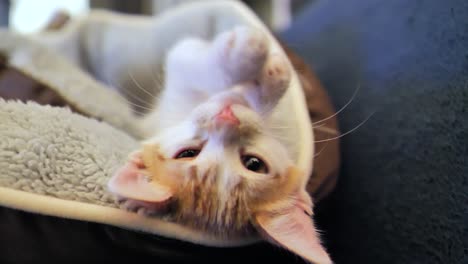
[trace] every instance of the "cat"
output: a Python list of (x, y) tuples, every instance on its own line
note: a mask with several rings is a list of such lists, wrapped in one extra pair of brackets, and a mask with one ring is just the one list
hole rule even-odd
[(287, 92), (291, 78), (291, 70), (283, 54), (272, 52), (267, 34), (260, 30), (245, 26), (238, 26), (220, 33), (210, 40), (188, 37), (178, 41), (167, 54), (164, 87), (153, 111), (141, 119), (141, 124), (147, 135), (140, 149), (130, 155), (128, 160), (108, 181), (108, 189), (117, 196), (123, 208), (147, 215), (163, 215), (175, 222), (221, 237), (240, 237), (258, 234), (266, 240), (283, 247), (313, 263), (332, 263), (317, 234), (312, 219), (312, 201), (305, 189), (308, 174), (295, 167), (293, 148), (271, 132), (273, 127), (285, 125), (285, 114), (277, 115), (278, 106)]

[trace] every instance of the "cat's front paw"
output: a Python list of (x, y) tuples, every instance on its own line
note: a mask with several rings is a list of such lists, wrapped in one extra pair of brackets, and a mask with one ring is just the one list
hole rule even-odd
[(268, 113), (272, 110), (288, 88), (291, 78), (291, 71), (288, 65), (287, 59), (281, 54), (269, 54), (265, 64), (253, 83), (253, 85), (246, 86), (246, 96), (252, 106), (260, 113)]
[(284, 93), (288, 86), (291, 78), (291, 72), (289, 68), (285, 57), (280, 54), (270, 54), (265, 64), (259, 77), (260, 85), (264, 93), (269, 95), (269, 97), (280, 97)]
[(225, 70), (232, 83), (238, 83), (253, 80), (260, 72), (264, 64), (268, 54), (268, 40), (265, 34), (261, 30), (245, 26), (238, 26), (233, 29), (220, 35), (214, 42), (214, 46), (220, 51), (219, 63)]

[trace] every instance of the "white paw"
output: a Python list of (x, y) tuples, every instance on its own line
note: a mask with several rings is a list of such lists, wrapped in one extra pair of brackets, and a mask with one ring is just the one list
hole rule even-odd
[(258, 75), (264, 64), (268, 53), (268, 40), (264, 33), (260, 30), (244, 26), (238, 26), (228, 32), (223, 33), (215, 39), (214, 44), (215, 48), (219, 50), (219, 64), (224, 67), (232, 82), (232, 83), (236, 83), (253, 80)]
[(260, 113), (269, 113), (275, 106), (285, 92), (289, 85), (291, 77), (291, 73), (286, 60), (281, 54), (270, 54), (268, 57), (266, 62), (261, 71), (251, 86), (247, 86), (246, 95), (251, 105)]
[(265, 64), (259, 77), (260, 84), (262, 88), (268, 90), (264, 92), (275, 94), (281, 94), (285, 91), (289, 84), (291, 76), (291, 73), (286, 60), (282, 55), (278, 54), (271, 54), (268, 58)]

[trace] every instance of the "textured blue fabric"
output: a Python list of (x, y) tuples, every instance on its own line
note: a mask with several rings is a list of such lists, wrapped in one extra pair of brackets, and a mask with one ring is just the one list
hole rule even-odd
[(10, 1), (6, 0), (0, 0), (0, 26), (5, 27), (3, 26), (8, 26), (9, 22), (9, 17)]
[(319, 224), (323, 231), (323, 236), (336, 263), (468, 263), (468, 1), (464, 0), (343, 0), (314, 1), (301, 13), (290, 29), (281, 34), (282, 39), (301, 55), (316, 71), (338, 109), (346, 104), (355, 90), (360, 87), (356, 97), (338, 116), (341, 130), (345, 132), (352, 129), (374, 112), (371, 118), (362, 126), (342, 139), (342, 170), (336, 190), (318, 209)]

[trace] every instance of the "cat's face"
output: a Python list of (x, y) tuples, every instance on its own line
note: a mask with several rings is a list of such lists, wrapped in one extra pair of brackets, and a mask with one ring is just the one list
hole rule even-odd
[[(286, 192), (299, 191), (299, 178), (294, 190), (288, 186), (288, 171), (293, 165), (285, 147), (268, 131), (271, 131), (258, 113), (241, 97), (237, 97), (230, 95), (229, 99), (215, 98), (197, 107), (192, 113), (188, 114), (186, 119), (178, 125), (167, 129), (157, 136), (149, 140), (149, 144), (157, 145), (158, 153), (162, 156), (171, 175), (178, 175), (174, 178), (176, 205), (174, 216), (178, 221), (224, 235), (233, 233), (246, 231), (250, 224), (252, 212), (262, 206), (262, 202), (269, 202), (281, 196), (290, 195)], [(283, 186), (292, 190), (282, 190)]]
[[(154, 137), (144, 142), (142, 151), (116, 172), (109, 182), (109, 190), (126, 200), (123, 204), (126, 209), (140, 212), (164, 214), (176, 222), (226, 239), (255, 233), (272, 242), (278, 244), (315, 263), (332, 263), (321, 245), (311, 218), (312, 202), (305, 190), (308, 175), (296, 168), (286, 147), (271, 133), (273, 129), (269, 127), (269, 118), (289, 86), (292, 70), (282, 54), (269, 51), (269, 39), (262, 37), (262, 33), (242, 27), (220, 35), (210, 44), (191, 39), (180, 43), (168, 55), (165, 89), (156, 115), (159, 125)], [(161, 118), (174, 118), (165, 122)]]
[(226, 238), (250, 235), (255, 232), (267, 239), (288, 249), (315, 263), (332, 263), (321, 245), (310, 217), (312, 213), (312, 202), (303, 185), (305, 175), (295, 168), (284, 146), (272, 135), (263, 117), (245, 100), (232, 94), (226, 97), (218, 97), (201, 104), (182, 121), (178, 125), (170, 127), (145, 142), (143, 150), (132, 157), (130, 161), (113, 176), (109, 182), (110, 190), (125, 199), (124, 208), (132, 210), (142, 210), (148, 214), (163, 212), (177, 222), (220, 237)]
[(233, 94), (226, 94), (214, 98), (200, 105), (176, 126), (170, 127), (145, 142), (142, 151), (135, 154), (127, 164), (117, 171), (108, 184), (109, 190), (126, 200), (123, 204), (126, 209), (146, 212), (146, 214), (163, 213), (169, 216), (176, 222), (225, 238), (249, 235), (255, 232), (270, 241), (286, 248), (314, 263), (332, 263), (321, 245), (310, 217), (312, 213), (312, 202), (303, 185), (305, 175), (295, 167), (284, 146), (271, 134), (265, 119), (244, 96)]

